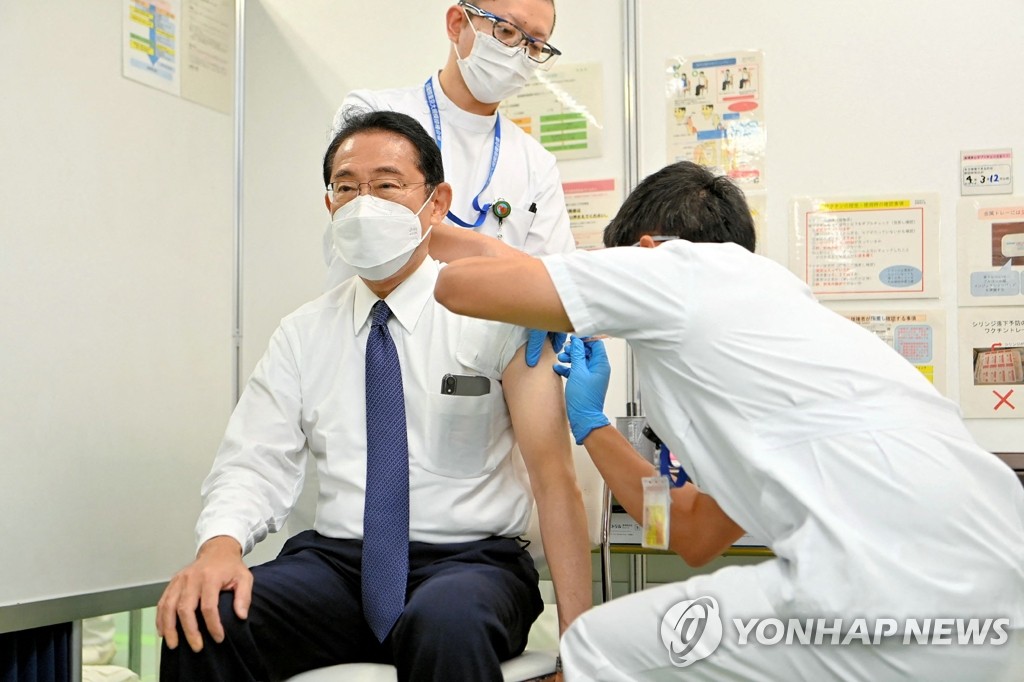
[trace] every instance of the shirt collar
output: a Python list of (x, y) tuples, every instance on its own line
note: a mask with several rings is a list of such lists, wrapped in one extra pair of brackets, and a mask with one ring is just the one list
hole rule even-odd
[[(413, 331), (428, 301), (432, 300), (440, 263), (427, 256), (420, 266), (386, 297), (386, 301), (394, 316), (408, 334)], [(361, 278), (356, 277), (355, 297), (353, 307), (353, 333), (358, 335), (369, 318), (372, 307), (379, 299), (366, 285)]]

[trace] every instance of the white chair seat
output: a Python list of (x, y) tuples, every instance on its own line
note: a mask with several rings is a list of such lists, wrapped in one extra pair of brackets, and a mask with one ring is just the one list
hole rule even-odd
[[(338, 665), (312, 670), (290, 678), (288, 682), (398, 682), (395, 668), (389, 665), (360, 663)], [(556, 653), (552, 651), (533, 651), (527, 650), (521, 655), (502, 664), (501, 668), (504, 682), (523, 682), (554, 673)]]

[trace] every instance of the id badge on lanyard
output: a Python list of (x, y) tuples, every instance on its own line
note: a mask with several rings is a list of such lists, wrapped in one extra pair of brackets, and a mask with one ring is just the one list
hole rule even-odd
[(689, 478), (681, 467), (674, 479), (670, 469), (670, 452), (666, 444), (659, 442), (660, 458), (660, 475), (642, 478), (643, 500), (642, 547), (661, 550), (668, 549), (669, 544), (671, 496), (669, 487), (681, 487)]
[[(450, 210), (447, 215), (448, 219), (458, 226), (470, 228), (477, 228), (482, 225), (490, 209), (498, 219), (499, 226), (512, 210), (509, 203), (500, 199), (493, 203), (480, 204), (480, 198), (489, 185), (493, 176), (499, 156), (501, 143), (501, 136), (500, 117), (496, 116), (493, 135), (492, 150), (488, 174), (483, 186), (474, 198), (472, 204), (477, 214), (475, 222), (469, 222), (460, 218)], [(432, 78), (428, 78), (424, 85), (424, 92), (431, 115), (435, 140), (439, 150), (442, 146), (442, 133), (438, 106), (432, 83)]]

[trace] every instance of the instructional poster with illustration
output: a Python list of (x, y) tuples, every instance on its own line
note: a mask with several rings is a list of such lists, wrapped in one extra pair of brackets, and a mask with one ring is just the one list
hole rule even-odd
[(966, 418), (1024, 418), (1024, 307), (1003, 307), (999, 308), (962, 308), (959, 312), (959, 350), (961, 407)]
[(763, 54), (758, 51), (743, 51), (715, 56), (669, 59), (666, 65), (667, 90), (667, 162), (691, 161), (708, 167), (735, 180), (742, 186), (765, 188), (765, 123)]
[(564, 64), (560, 62), (547, 71), (538, 68), (524, 88), (516, 95), (505, 100), (500, 108), (500, 112), (537, 140), (560, 160), (599, 157), (602, 152), (601, 120), (603, 115), (601, 105), (603, 96), (601, 64), (596, 63)]
[(572, 233), (578, 249), (595, 249), (603, 247), (603, 231), (617, 211), (621, 202), (614, 178), (587, 181), (567, 182), (562, 183)]
[(920, 371), (935, 387), (939, 392), (945, 394), (947, 383), (947, 369), (945, 360), (946, 336), (945, 311), (847, 311), (843, 310), (840, 314), (875, 334)]
[(909, 194), (900, 195), (835, 198), (799, 198), (794, 201), (793, 220), (794, 238), (790, 240), (790, 269), (806, 281), (816, 296), (827, 299), (934, 298), (939, 296), (938, 258), (939, 221), (937, 193)]
[(1024, 197), (1006, 196), (1002, 197), (978, 197), (959, 200), (957, 218), (958, 306), (1024, 306)]

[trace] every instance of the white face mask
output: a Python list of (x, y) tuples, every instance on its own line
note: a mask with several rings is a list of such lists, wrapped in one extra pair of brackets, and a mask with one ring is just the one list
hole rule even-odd
[(334, 247), (341, 259), (355, 270), (356, 274), (367, 280), (378, 281), (389, 278), (401, 269), (410, 259), (414, 251), (426, 237), (432, 228), (421, 234), (421, 224), (418, 216), (433, 196), (434, 191), (415, 214), (403, 205), (366, 194), (357, 197), (338, 209), (333, 216), (331, 229)]
[(482, 103), (497, 103), (519, 92), (536, 70), (537, 63), (529, 59), (522, 48), (511, 48), (503, 44), (491, 35), (476, 30), (473, 47), (469, 55), (463, 59), (458, 53), (458, 48), (456, 44), (457, 65), (470, 92), (476, 100)]

